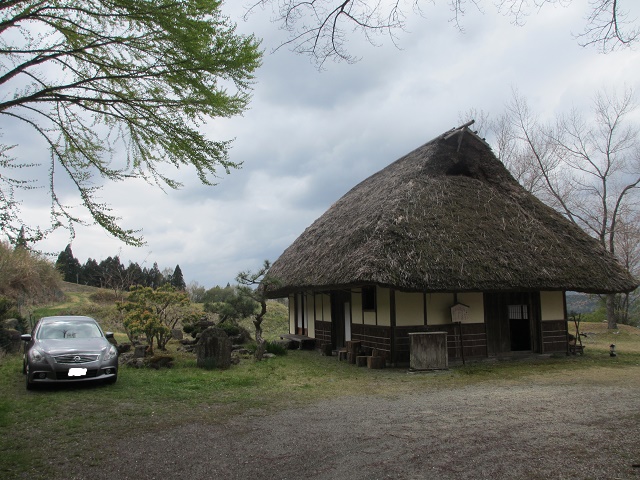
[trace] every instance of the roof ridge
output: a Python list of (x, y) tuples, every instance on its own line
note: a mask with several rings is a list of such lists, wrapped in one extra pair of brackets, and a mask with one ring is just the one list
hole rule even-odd
[(458, 151), (460, 150), (464, 135), (467, 133), (487, 147), (491, 150), (491, 147), (487, 141), (483, 138), (479, 136), (477, 131), (471, 130), (469, 127), (475, 123), (475, 119), (471, 119), (471, 120), (462, 125), (453, 128), (437, 137), (435, 140), (442, 140), (446, 141), (455, 136), (458, 135)]

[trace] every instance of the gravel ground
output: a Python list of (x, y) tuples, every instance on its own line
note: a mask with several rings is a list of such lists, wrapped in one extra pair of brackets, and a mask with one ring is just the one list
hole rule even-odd
[(100, 452), (100, 458), (112, 458), (107, 469), (95, 458), (83, 465), (66, 466), (59, 478), (94, 479), (299, 479), (503, 479), (640, 479), (640, 451), (640, 368), (626, 370), (624, 381), (603, 378), (566, 385), (566, 380), (544, 378), (476, 385), (454, 389), (438, 389), (387, 396), (349, 396), (320, 401), (301, 408), (273, 413), (249, 412), (218, 425), (192, 424), (158, 434), (146, 434), (118, 440), (111, 451)]

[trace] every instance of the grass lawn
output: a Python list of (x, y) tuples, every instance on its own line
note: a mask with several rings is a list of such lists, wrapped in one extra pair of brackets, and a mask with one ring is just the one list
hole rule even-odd
[[(140, 432), (159, 432), (193, 422), (223, 422), (232, 417), (249, 411), (268, 412), (338, 396), (376, 395), (390, 397), (419, 390), (447, 388), (456, 389), (482, 383), (503, 384), (525, 382), (534, 377), (538, 381), (569, 384), (579, 379), (590, 382), (625, 382), (629, 377), (640, 378), (640, 330), (623, 326), (616, 332), (608, 332), (605, 324), (583, 323), (585, 353), (582, 357), (561, 355), (500, 362), (496, 361), (473, 363), (436, 373), (407, 375), (407, 369), (369, 370), (338, 361), (336, 357), (324, 357), (314, 351), (289, 351), (287, 355), (257, 363), (248, 358), (226, 371), (197, 369), (194, 355), (177, 351), (178, 343), (169, 342), (170, 353), (176, 358), (173, 369), (156, 370), (121, 367), (118, 382), (113, 386), (91, 385), (65, 386), (26, 392), (21, 371), (21, 355), (0, 356), (0, 478), (45, 478), (57, 469), (57, 455), (90, 457), (96, 455), (114, 439)], [(40, 312), (39, 316), (58, 313), (68, 309), (92, 315), (101, 320), (99, 306), (87, 301), (87, 296), (96, 290), (70, 289), (65, 301)], [(272, 340), (289, 330), (286, 307), (274, 305), (273, 311), (278, 319), (265, 320), (265, 336)], [(608, 353), (610, 343), (615, 343), (618, 356), (612, 359)], [(104, 328), (112, 329), (115, 324), (110, 322)], [(119, 333), (116, 338), (121, 342), (125, 337)]]
[[(110, 386), (66, 386), (26, 392), (21, 371), (21, 358), (17, 355), (0, 357), (0, 478), (45, 478), (56, 463), (50, 456), (52, 442), (56, 444), (55, 451), (86, 456), (88, 447), (95, 453), (112, 438), (127, 435), (137, 431), (160, 431), (191, 422), (221, 422), (232, 416), (254, 409), (265, 411), (289, 407), (336, 395), (371, 395), (392, 396), (417, 389), (460, 388), (484, 382), (524, 382), (531, 376), (551, 382), (573, 382), (576, 378), (596, 380), (603, 378), (624, 382), (629, 373), (637, 377), (640, 367), (640, 330), (624, 327), (617, 333), (607, 332), (606, 327), (595, 323), (583, 329), (587, 334), (584, 356), (557, 356), (514, 361), (473, 363), (437, 373), (409, 375), (406, 369), (369, 370), (338, 361), (336, 357), (324, 357), (314, 351), (290, 351), (287, 355), (257, 363), (248, 358), (227, 371), (202, 370), (195, 367), (195, 358), (189, 354), (175, 351), (177, 344), (169, 344), (177, 360), (174, 368), (166, 370), (144, 370), (122, 367), (117, 384)], [(619, 355), (612, 359), (608, 353), (610, 343), (616, 343)]]

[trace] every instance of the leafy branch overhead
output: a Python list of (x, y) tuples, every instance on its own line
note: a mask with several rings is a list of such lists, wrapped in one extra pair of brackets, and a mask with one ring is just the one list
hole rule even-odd
[[(8, 143), (0, 145), (0, 230), (13, 238), (21, 226), (19, 192), (44, 185), (38, 183), (38, 169), (47, 168), (52, 225), (42, 228), (32, 225), (29, 234), (36, 239), (61, 226), (73, 231), (75, 225), (87, 223), (60, 195), (61, 185), (71, 183), (78, 193), (81, 205), (89, 212), (91, 220), (122, 241), (136, 246), (144, 242), (138, 231), (123, 228), (107, 203), (100, 200), (99, 191), (105, 180), (116, 182), (138, 178), (163, 188), (179, 188), (182, 184), (169, 176), (166, 167), (192, 167), (203, 184), (211, 186), (221, 170), (228, 173), (239, 165), (229, 159), (230, 140), (212, 140), (202, 133), (201, 128), (210, 118), (236, 116), (246, 109), (255, 71), (260, 63), (259, 41), (255, 37), (236, 34), (233, 23), (221, 14), (219, 1), (184, 0), (179, 2), (148, 0), (62, 0), (55, 2), (24, 0), (0, 4), (0, 86), (4, 94), (0, 102), (0, 129), (21, 132)], [(25, 156), (18, 143), (27, 141), (43, 147), (36, 155)]]
[[(286, 46), (299, 53), (309, 55), (320, 67), (328, 60), (353, 62), (358, 60), (349, 51), (347, 45), (349, 34), (354, 31), (362, 34), (369, 42), (374, 43), (374, 37), (387, 34), (395, 44), (398, 31), (405, 30), (408, 10), (427, 16), (429, 3), (438, 4), (447, 3), (451, 12), (451, 21), (463, 31), (463, 18), (467, 12), (467, 7), (471, 6), (482, 12), (487, 0), (376, 0), (255, 0), (245, 15), (249, 15), (259, 8), (271, 6), (274, 13), (273, 21), (290, 34), (289, 38), (279, 47)], [(585, 14), (586, 24), (583, 31), (575, 36), (581, 46), (594, 45), (606, 52), (637, 43), (640, 33), (635, 18), (631, 18), (624, 4), (631, 5), (631, 0), (592, 0)], [(571, 4), (574, 0), (493, 0), (498, 12), (511, 17), (514, 24), (521, 25), (525, 23), (526, 17), (537, 12), (546, 5), (565, 7)]]

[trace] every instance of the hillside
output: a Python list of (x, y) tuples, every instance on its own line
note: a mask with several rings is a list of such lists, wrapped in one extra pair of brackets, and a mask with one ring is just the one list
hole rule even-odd
[[(41, 306), (35, 309), (32, 313), (34, 320), (44, 316), (57, 315), (86, 315), (97, 319), (103, 328), (117, 332), (124, 333), (121, 323), (121, 316), (115, 307), (115, 302), (121, 300), (120, 296), (111, 290), (67, 282), (63, 282), (61, 289), (63, 295), (58, 302)], [(289, 332), (289, 320), (287, 307), (276, 301), (268, 300), (268, 311), (263, 323), (263, 336), (268, 340), (277, 340), (281, 334)], [(253, 334), (254, 328), (251, 318), (247, 318), (238, 323)], [(193, 304), (197, 307), (202, 308), (202, 304)]]
[(104, 290), (97, 287), (90, 286), (84, 285), (68, 282), (62, 282), (62, 289), (63, 293), (84, 293), (89, 294)]
[(584, 314), (585, 313), (591, 313), (598, 309), (599, 305), (600, 299), (597, 295), (593, 295), (574, 292), (566, 292), (567, 312), (572, 312)]

